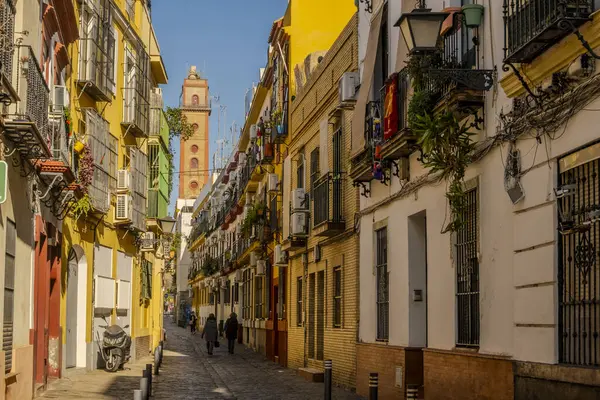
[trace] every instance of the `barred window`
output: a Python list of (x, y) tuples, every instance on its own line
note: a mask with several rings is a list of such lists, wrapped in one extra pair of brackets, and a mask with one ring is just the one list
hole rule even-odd
[(333, 271), (333, 286), (334, 284), (333, 293), (333, 307), (334, 305), (333, 314), (333, 324), (334, 328), (340, 328), (342, 325), (342, 271), (341, 267), (336, 267)]
[(226, 282), (225, 297), (225, 304), (230, 304), (231, 302), (231, 283), (228, 279)]
[(302, 316), (303, 314), (303, 284), (302, 277), (298, 277), (297, 282), (297, 316), (296, 314), (297, 320), (297, 324), (298, 326), (302, 326), (303, 320)]
[(94, 169), (92, 183), (89, 191), (92, 202), (96, 209), (104, 212), (108, 211), (110, 204), (109, 193), (116, 188), (116, 179), (118, 156), (118, 139), (110, 134), (108, 122), (102, 118), (94, 109), (86, 109), (85, 117), (85, 131), (88, 138), (88, 143), (94, 162)]
[(236, 303), (236, 305), (239, 301), (239, 284), (237, 281), (234, 285), (234, 296), (233, 294), (234, 299), (234, 303)]
[(300, 154), (298, 155), (297, 170), (297, 181), (296, 179), (297, 184), (296, 187), (299, 188), (303, 188), (305, 187), (304, 182), (304, 157)]
[(462, 217), (463, 224), (458, 230), (455, 237), (456, 267), (457, 280), (456, 284), (457, 310), (457, 346), (472, 347), (479, 347), (480, 329), (479, 284), (479, 267), (477, 255), (478, 239), (478, 228), (477, 201), (478, 191), (476, 187), (466, 192), (465, 205)]
[(376, 259), (377, 281), (377, 340), (382, 341), (387, 341), (389, 338), (389, 284), (387, 262), (387, 227), (385, 227), (376, 231)]
[(255, 318), (263, 318), (263, 308), (264, 304), (263, 295), (263, 277), (258, 275), (255, 279)]

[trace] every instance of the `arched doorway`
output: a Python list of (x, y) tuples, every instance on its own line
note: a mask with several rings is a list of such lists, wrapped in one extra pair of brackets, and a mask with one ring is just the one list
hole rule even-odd
[(86, 367), (86, 335), (87, 319), (86, 315), (87, 297), (87, 261), (83, 250), (80, 246), (76, 245), (71, 248), (68, 257), (67, 297), (66, 318), (66, 353), (65, 364), (66, 368), (71, 368), (78, 367), (82, 368)]

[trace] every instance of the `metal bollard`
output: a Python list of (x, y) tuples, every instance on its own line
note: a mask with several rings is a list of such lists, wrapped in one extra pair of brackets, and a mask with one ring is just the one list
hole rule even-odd
[(142, 400), (148, 400), (148, 378), (144, 377), (140, 379), (140, 390), (142, 394)]
[(378, 373), (370, 373), (369, 376), (369, 400), (377, 400), (378, 398)]
[(160, 363), (160, 356), (159, 347), (157, 347), (154, 353), (154, 375), (158, 375)]
[(148, 395), (149, 397), (152, 396), (152, 385), (153, 381), (152, 374), (153, 369), (152, 364), (146, 364), (146, 368), (143, 376), (147, 377), (149, 382), (148, 391)]
[(409, 384), (407, 385), (406, 394), (406, 399), (409, 400), (414, 400), (418, 399), (418, 385), (413, 384)]
[(332, 392), (332, 360), (325, 360), (324, 363), (324, 399), (327, 400), (331, 400)]
[(134, 390), (133, 400), (144, 400), (142, 396), (142, 391), (138, 389), (139, 390)]
[(159, 366), (162, 364), (162, 347), (163, 346), (159, 345), (156, 350), (157, 354), (157, 357), (155, 354), (155, 363), (158, 362)]

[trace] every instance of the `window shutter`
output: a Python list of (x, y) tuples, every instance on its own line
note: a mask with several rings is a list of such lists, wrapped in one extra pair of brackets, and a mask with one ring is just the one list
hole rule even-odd
[(319, 151), (320, 159), (320, 175), (322, 176), (328, 173), (329, 171), (328, 145), (328, 121), (329, 120), (325, 119), (320, 122), (320, 153)]

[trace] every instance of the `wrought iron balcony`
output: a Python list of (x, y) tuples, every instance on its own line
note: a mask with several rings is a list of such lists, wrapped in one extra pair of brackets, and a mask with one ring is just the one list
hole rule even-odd
[(9, 115), (5, 122), (6, 126), (4, 134), (12, 143), (19, 152), (22, 158), (31, 162), (35, 160), (47, 160), (52, 158), (51, 149), (51, 139), (49, 133), (49, 118), (48, 114), (49, 100), (49, 90), (47, 86), (38, 61), (30, 46), (16, 46), (15, 58), (19, 63), (19, 69), (17, 73), (17, 87), (20, 100), (10, 108)]
[(2, 26), (2, 35), (0, 35), (0, 102), (6, 105), (11, 103), (17, 100), (18, 96), (13, 87), (12, 76), (13, 78), (13, 64), (14, 56), (13, 52), (15, 15), (15, 10), (13, 0), (0, 0), (0, 26)]
[(344, 203), (345, 185), (346, 183), (344, 173), (331, 172), (326, 174), (315, 183), (313, 193), (313, 233), (317, 236), (333, 236), (345, 231)]
[(49, 115), (49, 129), (53, 159), (60, 161), (72, 169), (74, 165), (73, 140), (67, 132), (63, 113), (53, 113)]
[(446, 109), (452, 108), (460, 110), (482, 107), (484, 99), (484, 92), (492, 88), (494, 81), (494, 71), (480, 68), (479, 43), (474, 31), (466, 26), (463, 14), (457, 13), (452, 16), (452, 24), (449, 30), (443, 34), (443, 46), (440, 52), (431, 56), (427, 59), (421, 59), (421, 65), (424, 71), (421, 80), (411, 76), (415, 93), (422, 89), (430, 95), (432, 104), (438, 107), (443, 103)]
[(354, 182), (370, 182), (373, 178), (372, 168), (373, 170), (374, 145), (375, 141), (383, 137), (382, 126), (382, 113), (380, 101), (372, 101), (367, 104), (367, 109), (365, 115), (365, 127), (364, 131), (365, 147), (363, 151), (352, 160), (352, 167), (350, 175)]
[[(505, 62), (512, 63), (529, 63), (552, 46), (571, 33), (571, 26), (578, 27), (588, 21), (594, 9), (594, 0), (504, 0), (504, 34)], [(564, 21), (572, 23), (564, 25)]]

